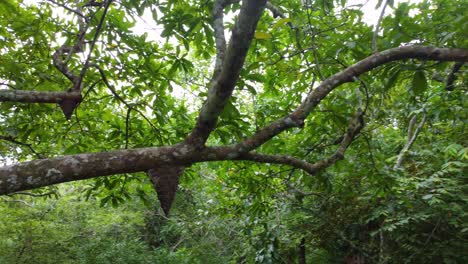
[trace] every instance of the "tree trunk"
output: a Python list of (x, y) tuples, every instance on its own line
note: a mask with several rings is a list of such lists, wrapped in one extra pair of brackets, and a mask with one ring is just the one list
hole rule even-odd
[(298, 263), (301, 264), (306, 264), (306, 251), (305, 238), (302, 238), (300, 243), (299, 248)]

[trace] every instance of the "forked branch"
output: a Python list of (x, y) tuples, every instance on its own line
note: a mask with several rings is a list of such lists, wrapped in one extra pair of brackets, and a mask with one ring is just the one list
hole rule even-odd
[(215, 74), (214, 78), (211, 82), (209, 89), (208, 97), (201, 109), (195, 127), (187, 138), (186, 142), (195, 147), (202, 148), (212, 131), (215, 127), (219, 116), (231, 96), (243, 65), (259, 19), (265, 6), (266, 0), (247, 0), (242, 2), (242, 6), (237, 20), (232, 32), (232, 36), (225, 54), (219, 74)]
[(329, 167), (334, 164), (338, 161), (344, 159), (345, 152), (351, 144), (364, 125), (362, 113), (358, 113), (350, 122), (349, 126), (346, 133), (342, 138), (340, 145), (333, 155), (327, 158), (318, 161), (314, 163), (310, 163), (306, 161), (296, 158), (288, 156), (276, 155), (269, 155), (252, 152), (240, 155), (236, 160), (246, 160), (263, 163), (267, 163), (287, 165), (303, 170), (309, 174), (312, 175), (316, 174), (319, 171)]
[(468, 49), (446, 48), (441, 48), (421, 46), (413, 45), (415, 46), (406, 46), (390, 49), (376, 53), (338, 73), (326, 79), (317, 87), (310, 91), (307, 97), (295, 111), (288, 115), (269, 124), (249, 138), (235, 146), (238, 152), (245, 153), (257, 148), (278, 134), (292, 127), (302, 127), (307, 117), (313, 110), (329, 93), (342, 84), (355, 81), (358, 76), (382, 65), (393, 61), (407, 59), (414, 59), (444, 61), (449, 61), (466, 62), (468, 59)]

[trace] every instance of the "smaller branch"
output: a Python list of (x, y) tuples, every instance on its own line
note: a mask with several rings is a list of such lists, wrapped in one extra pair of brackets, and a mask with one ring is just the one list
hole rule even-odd
[(181, 236), (179, 240), (171, 247), (171, 252), (175, 252), (177, 248), (182, 242), (186, 240), (184, 236)]
[(4, 136), (0, 135), (0, 140), (4, 140), (18, 145), (27, 147), (29, 150), (39, 158), (44, 158), (42, 155), (35, 151), (31, 144), (24, 143), (16, 140), (16, 138), (11, 136)]
[(21, 203), (29, 207), (33, 207), (33, 206), (25, 201), (21, 200), (13, 200), (2, 198), (1, 199), (2, 202), (15, 203), (15, 202), (17, 203)]
[(383, 51), (374, 54), (362, 60), (340, 72), (324, 80), (319, 86), (312, 89), (305, 99), (293, 112), (271, 123), (255, 133), (254, 135), (239, 143), (235, 147), (239, 152), (243, 153), (248, 152), (257, 148), (275, 136), (288, 129), (294, 127), (302, 128), (304, 125), (304, 121), (307, 117), (325, 97), (337, 87), (345, 83), (356, 81), (358, 76), (367, 72), (379, 66), (393, 61), (407, 59), (435, 60), (442, 61), (455, 61), (466, 62), (468, 59), (468, 49), (446, 48), (441, 48), (421, 46), (413, 45), (415, 46), (404, 46)]
[[(213, 18), (213, 26), (215, 39), (216, 49), (217, 50), (215, 63), (214, 74), (212, 75), (217, 76), (221, 71), (221, 69), (225, 55), (226, 49), (226, 41), (224, 32), (223, 15), (223, 10), (227, 2), (223, 0), (215, 0), (214, 3), (212, 12)], [(213, 77), (213, 79), (215, 78), (217, 77)]]
[(447, 78), (445, 89), (447, 91), (453, 91), (454, 89), (454, 83), (457, 77), (456, 74), (461, 68), (464, 64), (464, 62), (458, 62), (454, 64)]
[(2, 85), (10, 88), (14, 90), (16, 90), (16, 87), (13, 86), (7, 83), (0, 83), (0, 85)]
[[(425, 241), (423, 245), (423, 247), (427, 246), (427, 245), (433, 237), (437, 229), (438, 229), (441, 222), (442, 218), (439, 218), (436, 224), (429, 235)], [(411, 255), (410, 255), (408, 259), (410, 259), (415, 255), (420, 252), (422, 251), (420, 250), (415, 252)]]
[(33, 197), (41, 197), (53, 195), (56, 195), (56, 192), (52, 191), (44, 193), (39, 193), (35, 194), (37, 193), (22, 192), (18, 192), (10, 194), (7, 196), (20, 195), (25, 195)]
[(108, 0), (105, 5), (103, 13), (101, 17), (92, 41), (90, 47), (85, 63), (81, 71), (77, 82), (75, 85), (74, 89), (78, 90), (78, 88), (81, 92), (81, 84), (84, 78), (84, 76), (86, 72), (89, 67), (90, 58), (101, 30), (107, 13), (110, 6), (113, 0)]
[[(312, 34), (311, 33), (311, 37), (312, 47), (313, 47), (312, 52), (314, 60), (315, 67), (317, 71), (317, 72), (321, 82), (325, 79), (320, 66), (319, 60), (319, 56), (316, 45), (315, 44), (316, 37), (319, 33), (313, 31), (315, 31), (312, 25), (311, 15), (309, 11), (309, 9), (307, 9), (307, 17), (309, 29)], [(295, 35), (296, 42), (299, 48), (300, 47), (301, 47), (299, 36), (300, 32), (298, 28), (296, 28)], [(305, 55), (305, 59), (308, 67), (310, 67), (310, 63)]]
[(101, 7), (106, 3), (102, 2), (96, 2), (96, 0), (90, 0), (89, 2), (82, 6), (85, 7)]
[(363, 112), (359, 112), (351, 120), (346, 133), (345, 134), (342, 141), (341, 141), (340, 145), (334, 154), (328, 158), (319, 161), (313, 164), (316, 171), (324, 169), (332, 165), (338, 161), (344, 159), (345, 152), (359, 133), (364, 126), (365, 125), (363, 117)]
[(274, 18), (278, 17), (285, 18), (286, 18), (285, 14), (277, 7), (274, 5), (270, 3), (272, 2), (267, 2), (265, 8), (271, 11), (273, 15)]
[(275, 155), (262, 154), (254, 152), (243, 154), (234, 160), (245, 160), (257, 162), (262, 163), (267, 163), (287, 165), (303, 170), (312, 175), (316, 173), (316, 169), (312, 164), (300, 159), (293, 157), (289, 156)]
[[(72, 70), (67, 67), (74, 53), (80, 53), (84, 51), (85, 39), (86, 32), (89, 26), (89, 19), (83, 15), (81, 7), (76, 9), (72, 9), (62, 4), (56, 2), (52, 0), (48, 0), (48, 1), (58, 5), (78, 15), (78, 21), (79, 29), (77, 35), (76, 43), (72, 47), (64, 44), (53, 53), (52, 57), (54, 66), (71, 81), (72, 85), (68, 92), (72, 93), (76, 92), (81, 93), (82, 87), (82, 81), (85, 69), (88, 62), (89, 56), (79, 77)], [(69, 120), (74, 111), (82, 100), (81, 95), (79, 99), (65, 99), (59, 102), (59, 105), (67, 119)]]
[(102, 80), (106, 86), (111, 92), (114, 96), (116, 98), (121, 102), (129, 109), (136, 111), (142, 118), (146, 120), (149, 125), (156, 131), (159, 133), (159, 129), (143, 114), (140, 110), (128, 103), (117, 93), (113, 86), (109, 83), (107, 78), (104, 72), (98, 65), (94, 64), (91, 65), (96, 68), (99, 72), (101, 76)]
[(132, 108), (128, 108), (127, 110), (125, 126), (125, 149), (128, 149), (129, 141), (129, 137), (130, 123), (129, 121)]
[(79, 11), (71, 8), (63, 4), (57, 2), (53, 0), (47, 0), (47, 1), (63, 8), (71, 12), (84, 19), (85, 20), (87, 20), (87, 18)]
[[(73, 83), (73, 87), (75, 87), (78, 80), (78, 76), (75, 75), (68, 67), (66, 62), (68, 61), (71, 56), (72, 53), (81, 51), (80, 50), (76, 48), (79, 46), (76, 45), (73, 47), (66, 46), (65, 44), (58, 48), (52, 56), (54, 66)], [(68, 54), (67, 59), (63, 62), (62, 57), (64, 54)]]
[(340, 145), (336, 151), (333, 155), (327, 158), (320, 160), (313, 164), (290, 156), (272, 155), (262, 154), (254, 152), (245, 153), (234, 159), (235, 160), (248, 160), (263, 163), (270, 163), (287, 165), (304, 170), (311, 175), (315, 174), (319, 171), (324, 169), (334, 164), (338, 161), (344, 159), (344, 155), (346, 150), (351, 144), (356, 136), (364, 126), (363, 116), (363, 112), (358, 112), (351, 120), (346, 133), (340, 143)]
[(398, 155), (397, 161), (394, 167), (394, 169), (396, 169), (400, 168), (404, 160), (406, 154), (409, 150), (417, 138), (426, 120), (426, 114), (424, 114), (422, 119), (418, 126), (417, 126), (415, 130), (416, 120), (416, 115), (413, 116), (410, 121), (408, 127), (408, 139), (405, 145)]
[(318, 192), (305, 192), (292, 185), (292, 184), (287, 181), (284, 182), (288, 189), (288, 194), (291, 190), (291, 192), (297, 193), (301, 196), (303, 197), (310, 196), (317, 196), (323, 198), (325, 198), (323, 194)]
[(385, 10), (388, 4), (389, 0), (385, 0), (384, 4), (381, 11), (380, 15), (377, 22), (375, 26), (375, 29), (373, 34), (372, 45), (372, 49), (374, 53), (378, 52), (377, 45), (377, 41), (378, 33), (380, 30), (380, 25), (385, 12)]

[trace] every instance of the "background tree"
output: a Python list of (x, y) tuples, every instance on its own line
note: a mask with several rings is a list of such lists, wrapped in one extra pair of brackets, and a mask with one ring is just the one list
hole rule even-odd
[[(238, 261), (287, 261), (288, 255), (303, 259), (305, 245), (311, 244), (337, 258), (352, 261), (386, 262), (396, 251), (406, 261), (443, 259), (458, 260), (467, 226), (462, 222), (467, 200), (460, 196), (466, 188), (462, 170), (466, 167), (466, 136), (464, 132), (466, 80), (463, 65), (468, 59), (466, 47), (466, 18), (458, 12), (467, 8), (465, 1), (424, 1), (418, 5), (405, 3), (395, 6), (391, 0), (382, 4), (394, 9), (394, 15), (382, 18), (375, 30), (361, 21), (362, 11), (346, 6), (346, 1), (146, 1), (104, 1), (100, 2), (44, 1), (37, 5), (26, 5), (18, 1), (8, 0), (0, 4), (1, 44), (0, 133), (2, 156), (8, 165), (0, 168), (0, 194), (8, 194), (64, 182), (97, 178), (83, 189), (85, 196), (102, 195), (100, 203), (117, 205), (135, 194), (145, 200), (149, 174), (165, 214), (169, 213), (181, 176), (186, 185), (204, 192), (204, 197), (211, 197), (218, 202), (204, 211), (246, 220), (239, 227), (250, 241)], [(161, 37), (151, 41), (148, 34), (134, 34), (131, 29), (145, 11), (162, 27)], [(429, 242), (441, 246), (427, 252)], [(275, 210), (281, 221), (271, 215)]]

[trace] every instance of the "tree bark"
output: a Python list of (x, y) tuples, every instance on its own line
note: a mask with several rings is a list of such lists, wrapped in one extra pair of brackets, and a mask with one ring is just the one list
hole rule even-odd
[(302, 238), (299, 246), (298, 263), (301, 264), (306, 264), (306, 251), (305, 238)]
[[(204, 147), (204, 142), (215, 126), (219, 111), (230, 96), (238, 74), (224, 73), (231, 77), (226, 77), (229, 82), (221, 82), (221, 84), (230, 84), (227, 89), (222, 85), (217, 89), (211, 91), (216, 94), (208, 96), (208, 100), (202, 109), (196, 127), (185, 142), (172, 146), (126, 150), (119, 150), (107, 152), (72, 155), (48, 159), (43, 159), (25, 162), (0, 168), (0, 195), (65, 182), (124, 173), (142, 172), (162, 166), (188, 166), (197, 162), (227, 160), (247, 160), (292, 165), (303, 169), (312, 166), (319, 166), (314, 171), (328, 167), (344, 157), (344, 152), (351, 143), (355, 135), (359, 130), (361, 121), (352, 123), (337, 152), (330, 158), (311, 164), (286, 157), (279, 158), (274, 156), (260, 156), (250, 152), (288, 128), (303, 126), (305, 119), (316, 106), (335, 88), (344, 83), (354, 81), (356, 77), (381, 65), (392, 61), (411, 58), (428, 60), (449, 61), (468, 61), (468, 49), (439, 48), (416, 46), (405, 46), (377, 53), (355, 64), (323, 81), (321, 85), (311, 91), (307, 97), (297, 109), (289, 115), (271, 123), (249, 138), (235, 145), (215, 148)], [(231, 50), (226, 53), (226, 61), (237, 61), (234, 66), (229, 64), (223, 71), (232, 70), (239, 71), (244, 61), (229, 57), (244, 54), (248, 46), (239, 44), (243, 51), (239, 53), (234, 51), (237, 46), (231, 44)], [(255, 6), (257, 14), (262, 7), (251, 1), (245, 1)]]

